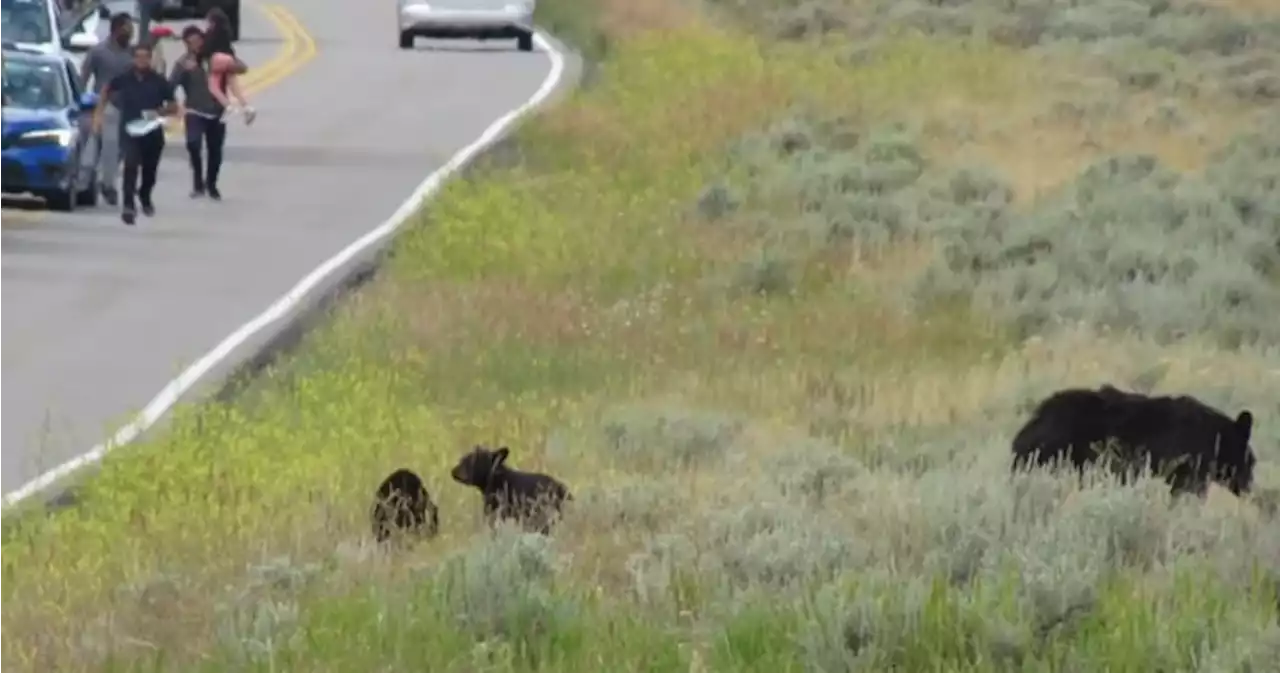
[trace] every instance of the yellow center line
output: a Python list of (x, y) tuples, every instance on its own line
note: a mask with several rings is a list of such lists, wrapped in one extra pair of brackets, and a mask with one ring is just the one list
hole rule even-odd
[(317, 55), (317, 46), (315, 40), (293, 13), (281, 5), (271, 4), (262, 7), (282, 35), (287, 35), (286, 42), (290, 50), (288, 59), (274, 59), (261, 69), (254, 78), (249, 78), (254, 72), (246, 73), (245, 89), (247, 93), (254, 93), (273, 86), (303, 67)]

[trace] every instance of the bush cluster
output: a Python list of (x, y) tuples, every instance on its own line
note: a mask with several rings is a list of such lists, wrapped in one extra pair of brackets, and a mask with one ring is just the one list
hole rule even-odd
[(938, 238), (939, 254), (919, 283), (918, 291), (926, 297), (958, 291), (970, 295), (982, 310), (993, 311), (1012, 320), (1026, 336), (1059, 322), (1081, 322), (1100, 328), (1140, 332), (1166, 342), (1194, 334), (1214, 335), (1227, 347), (1280, 340), (1280, 323), (1267, 317), (1280, 303), (1280, 201), (1275, 190), (1280, 180), (1280, 136), (1264, 132), (1239, 139), (1215, 157), (1202, 176), (1189, 176), (1170, 171), (1151, 156), (1112, 156), (1086, 168), (1070, 185), (1025, 212), (1006, 212), (995, 218), (953, 217)]
[(461, 628), (479, 640), (496, 638), (516, 641), (532, 637), (574, 616), (577, 605), (570, 596), (555, 591), (554, 582), (560, 560), (549, 537), (518, 531), (514, 526), (506, 526), (490, 537), (479, 539), (477, 543), (446, 558), (434, 574), (432, 585), (439, 605), (445, 606)]
[(1262, 20), (1196, 0), (891, 0), (876, 0), (853, 7), (845, 0), (783, 0), (769, 3), (755, 0), (720, 0), (715, 3), (772, 37), (785, 40), (817, 39), (829, 34), (849, 35), (859, 45), (901, 28), (939, 36), (984, 37), (1006, 45), (1044, 52), (1069, 49), (1100, 57), (1117, 80), (1136, 89), (1167, 91), (1221, 91), (1251, 102), (1266, 103), (1280, 99), (1280, 19)]
[[(1042, 473), (995, 479), (990, 464), (972, 467), (942, 456), (918, 475), (905, 478), (885, 469), (846, 472), (840, 493), (820, 503), (802, 493), (769, 487), (804, 479), (814, 466), (796, 459), (789, 468), (770, 464), (769, 472), (788, 473), (779, 482), (736, 476), (733, 483), (752, 487), (708, 496), (640, 544), (628, 564), (636, 597), (646, 606), (663, 610), (698, 597), (706, 619), (732, 621), (765, 601), (776, 628), (784, 628), (782, 616), (797, 611), (793, 637), (809, 670), (911, 670), (945, 661), (1005, 662), (990, 670), (1044, 670), (1048, 662), (1085, 669), (1100, 650), (1144, 652), (1170, 671), (1188, 665), (1190, 655), (1220, 660), (1228, 671), (1262, 663), (1280, 641), (1280, 628), (1263, 617), (1276, 608), (1265, 601), (1280, 585), (1280, 536), (1270, 521), (1211, 509), (1196, 501), (1173, 502), (1159, 480), (1145, 480), (1131, 488), (1119, 488), (1110, 476), (1094, 473), (1083, 486), (1069, 475)], [(1107, 643), (1111, 626), (1129, 618), (1134, 593), (1179, 615), (1163, 625), (1166, 642), (1129, 632), (1130, 641)], [(1227, 638), (1195, 628), (1195, 613), (1235, 630)], [(1209, 603), (1201, 591), (1204, 581), (1241, 600), (1237, 603)], [(799, 457), (816, 446), (808, 440), (778, 447), (773, 455)], [(1077, 646), (1089, 640), (1101, 650)]]
[[(1013, 190), (998, 173), (983, 167), (943, 168), (931, 166), (908, 131), (894, 126), (858, 137), (836, 121), (811, 121), (800, 115), (744, 139), (731, 151), (727, 171), (704, 188), (697, 207), (704, 222), (737, 227), (784, 254), (773, 255), (798, 268), (824, 247), (849, 241), (867, 249), (912, 241), (936, 246), (936, 259), (919, 273), (912, 298), (926, 304), (958, 297), (970, 298), (979, 310), (1005, 317), (1023, 337), (1066, 324), (1142, 333), (1168, 342), (1196, 333), (1216, 336), (1225, 346), (1280, 340), (1280, 321), (1271, 319), (1280, 297), (1280, 123), (1243, 136), (1218, 153), (1201, 175), (1184, 175), (1167, 168), (1151, 155), (1111, 156), (1086, 167), (1071, 183), (1027, 208), (1015, 207)], [(758, 292), (778, 273), (755, 263), (748, 284)]]

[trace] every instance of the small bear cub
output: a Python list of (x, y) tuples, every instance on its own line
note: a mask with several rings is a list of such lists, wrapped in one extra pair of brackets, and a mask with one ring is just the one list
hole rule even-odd
[(482, 445), (478, 445), (460, 459), (451, 472), (452, 478), (459, 483), (477, 488), (482, 493), (486, 518), (492, 526), (500, 519), (517, 520), (527, 530), (549, 534), (552, 522), (560, 513), (563, 502), (572, 499), (567, 487), (555, 478), (544, 474), (523, 472), (510, 468), (505, 464), (511, 450), (506, 446), (491, 450)]
[(411, 470), (401, 468), (390, 474), (377, 489), (375, 501), (371, 514), (372, 526), (375, 539), (380, 543), (388, 540), (397, 533), (407, 533), (428, 537), (436, 536), (439, 526), (438, 511), (420, 477)]

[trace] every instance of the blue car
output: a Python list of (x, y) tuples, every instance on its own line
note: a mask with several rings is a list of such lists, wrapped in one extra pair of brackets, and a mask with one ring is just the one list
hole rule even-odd
[(82, 168), (80, 158), (89, 143), (88, 123), (97, 100), (94, 92), (82, 93), (78, 77), (70, 60), (63, 55), (49, 55), (12, 47), (6, 44), (0, 59), (3, 63), (3, 170), (0, 188), (6, 194), (28, 193), (44, 199), (50, 209), (69, 212), (79, 205), (96, 205), (96, 172), (91, 168)]

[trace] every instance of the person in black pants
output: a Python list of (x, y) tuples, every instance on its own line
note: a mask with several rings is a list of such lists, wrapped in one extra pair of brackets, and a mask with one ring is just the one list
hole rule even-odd
[(105, 102), (114, 95), (120, 111), (120, 135), (124, 157), (122, 219), (125, 224), (134, 225), (136, 217), (135, 196), (141, 202), (142, 213), (150, 218), (155, 212), (152, 195), (165, 142), (163, 125), (142, 136), (131, 136), (125, 130), (125, 125), (152, 113), (171, 115), (177, 111), (173, 88), (164, 76), (155, 72), (151, 64), (152, 48), (144, 42), (132, 48), (133, 68), (111, 80), (102, 92), (93, 120), (93, 131), (101, 134)]
[[(210, 90), (208, 62), (202, 58), (205, 34), (199, 27), (192, 25), (184, 29), (182, 36), (188, 52), (176, 60), (169, 77), (170, 84), (176, 89), (182, 89), (184, 94), (186, 142), (192, 173), (192, 198), (199, 198), (207, 194), (214, 200), (222, 199), (217, 185), (226, 135), (226, 124), (222, 119), (225, 109)], [(207, 147), (207, 167), (202, 160), (202, 146)]]

